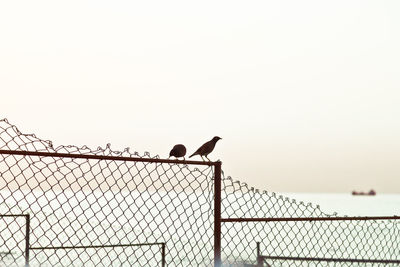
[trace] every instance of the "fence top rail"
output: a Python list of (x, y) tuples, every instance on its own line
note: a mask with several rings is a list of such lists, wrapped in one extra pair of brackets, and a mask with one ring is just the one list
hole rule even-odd
[(303, 217), (295, 218), (297, 217), (289, 218), (224, 218), (220, 220), (223, 222), (262, 222), (293, 221), (342, 221), (357, 220), (361, 221), (372, 220), (400, 220), (400, 216), (375, 216), (359, 217), (361, 216), (350, 217), (344, 216), (346, 217)]
[(343, 262), (364, 263), (400, 263), (400, 260), (380, 259), (354, 259), (334, 258), (321, 258), (301, 257), (293, 257), (273, 256), (267, 256), (261, 255), (263, 256), (258, 256), (263, 259), (280, 260), (302, 261), (315, 261), (336, 262)]
[(60, 153), (48, 152), (28, 151), (16, 150), (0, 150), (0, 154), (9, 155), (35, 156), (44, 157), (50, 157), (69, 158), (92, 159), (101, 160), (124, 161), (140, 162), (155, 163), (169, 163), (176, 164), (199, 165), (203, 165), (212, 166), (221, 165), (221, 161), (214, 161), (216, 162), (208, 161), (179, 160), (170, 159), (150, 158), (127, 157), (115, 156), (94, 155), (82, 154)]
[(166, 244), (163, 242), (159, 242), (157, 243), (146, 243), (126, 244), (106, 245), (101, 245), (81, 246), (57, 246), (51, 247), (53, 246), (45, 247), (30, 247), (30, 249), (35, 250), (43, 250), (50, 249), (48, 250), (54, 249), (52, 250), (63, 249), (81, 249), (100, 248), (106, 248), (125, 247), (145, 246), (149, 246), (160, 245), (164, 246)]

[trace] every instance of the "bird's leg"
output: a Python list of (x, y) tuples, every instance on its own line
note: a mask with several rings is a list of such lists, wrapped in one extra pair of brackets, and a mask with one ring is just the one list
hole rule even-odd
[(202, 155), (200, 155), (203, 161), (205, 161)]
[(208, 155), (204, 156), (209, 160), (207, 161), (212, 161), (206, 156)]

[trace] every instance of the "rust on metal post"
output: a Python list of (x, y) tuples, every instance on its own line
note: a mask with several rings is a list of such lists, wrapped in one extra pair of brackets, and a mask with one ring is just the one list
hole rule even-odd
[(165, 267), (166, 266), (165, 253), (165, 243), (162, 243), (162, 267)]
[(30, 215), (28, 214), (26, 215), (24, 215), (26, 220), (26, 225), (25, 242), (25, 267), (29, 267), (29, 246), (30, 239), (29, 241), (30, 229)]
[(221, 267), (222, 263), (221, 256), (221, 165), (222, 165), (220, 161), (216, 162), (215, 161), (214, 170), (214, 178), (215, 176), (214, 183), (214, 267)]

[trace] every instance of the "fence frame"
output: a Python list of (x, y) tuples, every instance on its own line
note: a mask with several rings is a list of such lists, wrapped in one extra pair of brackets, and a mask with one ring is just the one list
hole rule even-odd
[[(280, 260), (301, 261), (313, 261), (322, 262), (320, 261), (327, 262), (334, 262), (339, 263), (337, 262), (352, 263), (376, 263), (389, 264), (391, 263), (396, 264), (400, 264), (400, 260), (383, 260), (373, 259), (367, 260), (369, 259), (351, 259), (329, 258), (322, 258), (300, 257), (287, 257), (273, 256), (269, 256), (259, 255), (257, 258), (257, 267), (263, 267), (264, 265), (265, 260), (269, 259), (274, 260)], [(267, 267), (271, 266), (267, 262)]]
[(29, 253), (30, 245), (29, 247), (30, 233), (30, 214), (0, 214), (0, 217), (24, 217), (25, 219), (25, 256), (25, 267), (29, 267)]
[[(301, 221), (310, 221), (308, 222), (317, 221), (356, 221), (379, 220), (400, 220), (400, 216), (363, 216), (349, 217), (315, 217), (293, 218), (234, 218), (222, 219), (223, 222), (285, 222), (292, 221), (296, 222)], [(266, 259), (301, 261), (314, 261), (337, 262), (364, 263), (396, 263), (400, 264), (400, 260), (374, 259), (341, 259), (339, 258), (301, 257), (271, 256), (261, 255), (260, 244), (262, 242), (257, 242), (257, 267), (263, 267)], [(270, 266), (268, 262), (266, 266)]]
[(166, 267), (165, 253), (166, 243), (164, 242), (158, 242), (156, 243), (148, 243), (128, 244), (107, 245), (101, 245), (81, 246), (68, 246), (48, 247), (30, 247), (31, 250), (49, 250), (54, 249), (52, 250), (65, 249), (81, 249), (100, 248), (104, 248), (125, 247), (146, 246), (161, 245), (162, 267)]
[(355, 221), (378, 220), (400, 220), (400, 216), (357, 216), (349, 217), (351, 216), (347, 216), (343, 217), (303, 217), (295, 218), (297, 217), (289, 218), (280, 217), (272, 218), (224, 218), (220, 220), (223, 222), (277, 222), (300, 221), (310, 221), (308, 222), (317, 221)]
[[(221, 197), (222, 189), (221, 187), (222, 161), (199, 161), (170, 159), (150, 158), (127, 157), (117, 156), (91, 155), (83, 154), (63, 153), (28, 151), (6, 150), (0, 150), (0, 154), (11, 155), (29, 156), (67, 158), (74, 158), (100, 160), (121, 161), (156, 163), (183, 164), (190, 165), (206, 165), (214, 168), (214, 267), (219, 267), (222, 265), (221, 254), (221, 227), (222, 223), (247, 222), (262, 222), (285, 221), (322, 221), (367, 220), (399, 220), (400, 216), (385, 216), (363, 217), (330, 217), (286, 218), (221, 218)], [(20, 216), (27, 216), (27, 227), (26, 231), (27, 235), (26, 255), (26, 266), (29, 266), (29, 223), (30, 219), (29, 215), (17, 215)]]
[[(209, 161), (176, 160), (171, 159), (149, 158), (128, 157), (116, 156), (93, 155), (79, 154), (46, 152), (30, 151), (14, 150), (0, 150), (0, 154), (9, 155), (31, 156), (46, 157), (69, 158), (90, 159), (99, 160), (122, 161), (157, 163), (181, 164), (192, 165), (203, 165), (214, 167), (214, 238), (214, 267), (220, 267), (222, 263), (221, 258), (221, 176), (222, 168), (221, 170), (222, 161), (216, 161), (215, 162)], [(27, 266), (29, 266), (29, 259)]]

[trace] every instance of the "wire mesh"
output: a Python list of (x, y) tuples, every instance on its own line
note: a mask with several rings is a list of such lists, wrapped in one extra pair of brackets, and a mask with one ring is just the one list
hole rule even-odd
[[(166, 242), (166, 261), (168, 266), (194, 266), (209, 265), (213, 259), (212, 239), (213, 235), (212, 181), (213, 171), (209, 166), (190, 167), (184, 164), (158, 164), (143, 162), (135, 162), (11, 155), (1, 154), (0, 159), (0, 214), (31, 214), (31, 228), (30, 247), (84, 246)], [(155, 246), (76, 250), (31, 250), (30, 266), (53, 266), (57, 264), (64, 266), (161, 266), (160, 248)], [(130, 153), (128, 149), (121, 152), (112, 151), (109, 146), (92, 150), (86, 147), (64, 146), (54, 148), (51, 142), (42, 140), (34, 136), (20, 133), (16, 127), (4, 120), (0, 122), (0, 149), (15, 150), (116, 156), (150, 158), (149, 154)], [(7, 235), (2, 235), (0, 239), (8, 239)], [(8, 249), (16, 253), (11, 244)]]
[[(135, 259), (138, 256), (134, 254), (140, 252), (134, 249), (138, 247), (149, 246), (159, 246), (162, 250), (152, 249), (152, 253), (159, 253), (158, 257), (161, 256), (161, 266), (165, 267), (165, 255), (163, 250), (165, 247), (165, 243), (146, 243), (144, 244), (131, 244), (84, 246), (73, 246), (51, 247), (32, 247), (31, 249), (39, 252), (35, 255), (39, 260), (43, 258), (43, 262), (39, 262), (40, 266), (44, 265), (44, 262), (58, 262), (61, 260), (61, 265), (72, 266), (88, 266), (95, 262), (108, 262), (110, 266), (130, 266), (132, 261), (129, 257), (125, 257), (127, 254)], [(96, 258), (98, 259), (91, 259)]]
[[(261, 242), (261, 254), (267, 256), (326, 258), (359, 259), (377, 259), (400, 260), (400, 225), (399, 220), (348, 220), (344, 221), (285, 221), (267, 222), (224, 223), (222, 227), (223, 236), (222, 241), (223, 253), (222, 258), (233, 262), (250, 262), (256, 265), (256, 241)], [(337, 214), (328, 214), (321, 211), (319, 207), (309, 203), (304, 203), (273, 193), (258, 190), (250, 187), (246, 184), (234, 181), (229, 177), (223, 180), (224, 186), (224, 194), (222, 204), (223, 218), (286, 218), (323, 217), (337, 217)], [(304, 261), (274, 260), (269, 259), (268, 263), (272, 266), (322, 266), (321, 263), (312, 263)], [(340, 266), (359, 266), (359, 263), (340, 263)], [(383, 266), (379, 263), (368, 263), (368, 266)]]
[[(0, 214), (31, 214), (30, 248), (48, 247), (114, 246), (101, 248), (83, 249), (31, 249), (30, 266), (161, 266), (161, 255), (159, 246), (117, 247), (113, 245), (166, 242), (166, 266), (213, 266), (214, 210), (213, 201), (214, 169), (209, 166), (195, 166), (186, 164), (141, 162), (57, 157), (47, 157), (0, 154)], [(264, 254), (279, 256), (357, 257), (398, 259), (400, 254), (400, 229), (398, 223), (391, 221), (351, 222), (326, 222), (222, 223), (222, 260), (224, 266), (238, 266), (256, 263), (256, 241), (262, 241)], [(271, 192), (260, 191), (229, 177), (222, 177), (222, 218), (289, 217), (308, 217), (337, 216), (322, 212), (318, 206), (289, 199)], [(141, 154), (127, 150), (114, 152), (109, 145), (93, 149), (87, 147), (65, 146), (53, 147), (53, 143), (38, 138), (34, 135), (23, 134), (13, 125), (4, 119), (0, 121), (0, 150), (49, 152), (75, 154), (147, 158), (159, 158), (148, 153)], [(10, 244), (11, 223), (0, 232), (1, 251), (23, 255), (18, 240)], [(288, 265), (280, 261), (275, 266), (304, 266), (294, 261)], [(23, 256), (18, 256), (15, 266), (23, 266)], [(4, 257), (0, 257), (0, 266), (5, 262)]]
[(0, 252), (0, 261), (6, 266), (21, 266), (25, 264), (28, 256), (27, 246), (29, 245), (29, 240), (27, 237), (27, 233), (26, 229), (29, 228), (29, 216), (21, 214), (17, 214), (13, 215), (9, 214), (10, 215), (0, 215), (0, 242)]

